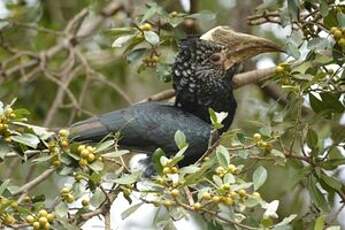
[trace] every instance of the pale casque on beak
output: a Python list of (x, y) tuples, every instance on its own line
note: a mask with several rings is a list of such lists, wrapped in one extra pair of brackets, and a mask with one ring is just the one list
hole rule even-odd
[(282, 48), (275, 44), (271, 41), (267, 39), (258, 37), (253, 35), (246, 34), (233, 31), (230, 27), (226, 26), (218, 26), (203, 34), (199, 39), (210, 41), (224, 46), (224, 55), (226, 58), (224, 65), (225, 69), (231, 68), (234, 64), (242, 62), (250, 58), (262, 53), (271, 52), (283, 52)]

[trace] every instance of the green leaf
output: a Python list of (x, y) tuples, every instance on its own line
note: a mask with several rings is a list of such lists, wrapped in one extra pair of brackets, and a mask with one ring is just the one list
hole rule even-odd
[(118, 184), (126, 185), (135, 183), (139, 178), (140, 177), (140, 173), (139, 172), (137, 173), (127, 174), (122, 176), (121, 178), (114, 179), (114, 182)]
[(68, 213), (68, 206), (65, 202), (61, 202), (55, 207), (54, 211), (54, 215), (55, 214), (59, 217), (66, 217)]
[(19, 143), (20, 143), (33, 148), (37, 148), (37, 146), (40, 142), (39, 138), (33, 134), (29, 133), (25, 133), (20, 136), (12, 136), (11, 139), (16, 142)]
[(144, 37), (147, 42), (154, 46), (158, 44), (159, 44), (160, 40), (159, 36), (157, 35), (158, 34), (152, 31), (144, 31)]
[(130, 151), (128, 150), (122, 149), (124, 150), (120, 150), (109, 152), (102, 154), (102, 157), (110, 159), (113, 159), (124, 155), (130, 153)]
[(289, 13), (292, 18), (292, 19), (296, 19), (298, 18), (299, 10), (299, 1), (297, 0), (288, 0), (288, 9)]
[(102, 171), (104, 167), (104, 163), (100, 160), (97, 160), (93, 162), (94, 163), (89, 164), (89, 166), (92, 170), (97, 172)]
[(121, 213), (121, 219), (123, 220), (125, 219), (133, 213), (145, 203), (142, 202), (134, 205), (133, 205)]
[(338, 13), (337, 16), (337, 20), (340, 28), (341, 27), (345, 27), (345, 14), (343, 13)]
[(340, 181), (333, 177), (325, 175), (324, 173), (321, 173), (321, 180), (336, 191), (341, 191), (342, 185), (342, 183)]
[(295, 59), (299, 59), (300, 55), (301, 55), (298, 47), (294, 44), (290, 42), (287, 45), (287, 51), (288, 55), (289, 55), (295, 58)]
[(116, 36), (122, 35), (125, 34), (133, 33), (136, 30), (132, 27), (122, 27), (118, 28), (114, 28), (110, 29), (111, 35)]
[(254, 188), (255, 192), (257, 190), (263, 185), (267, 178), (267, 171), (263, 166), (260, 166), (254, 171), (253, 176), (253, 180)]
[(308, 178), (307, 187), (312, 200), (315, 204), (316, 205), (324, 211), (327, 212), (329, 211), (329, 206), (327, 201), (324, 195), (317, 186), (318, 182), (316, 178), (313, 176), (309, 176)]
[(0, 186), (0, 196), (5, 192), (10, 183), (10, 180), (8, 179), (4, 181)]
[(162, 9), (161, 7), (156, 4), (158, 3), (152, 2), (146, 5), (150, 8), (145, 12), (145, 13), (142, 18), (140, 23), (143, 23), (157, 14), (161, 14), (159, 13), (163, 10)]
[(177, 145), (179, 149), (180, 149), (184, 148), (187, 144), (186, 142), (186, 138), (184, 134), (184, 133), (179, 130), (177, 130), (174, 137), (176, 145)]
[(130, 63), (132, 63), (136, 61), (142, 57), (146, 53), (147, 49), (145, 48), (140, 48), (133, 50), (128, 53), (127, 57), (127, 61)]
[(307, 135), (307, 140), (306, 140), (309, 147), (313, 149), (315, 149), (317, 147), (318, 143), (318, 136), (317, 134), (313, 129), (309, 128)]
[(200, 21), (201, 24), (208, 23), (213, 21), (217, 18), (216, 17), (215, 13), (211, 12), (212, 11), (203, 10), (196, 13), (195, 13), (191, 15), (189, 15), (189, 17), (194, 18), (199, 21)]
[(228, 150), (224, 146), (220, 145), (218, 147), (217, 145), (216, 151), (216, 155), (218, 162), (221, 166), (226, 167), (230, 164), (230, 156)]
[(112, 44), (112, 47), (116, 48), (120, 48), (124, 46), (125, 44), (130, 43), (128, 42), (136, 36), (134, 35), (125, 35), (121, 36), (116, 39), (115, 40)]
[(12, 152), (12, 150), (8, 145), (8, 144), (1, 139), (0, 140), (0, 159), (4, 159), (7, 154), (11, 152)]
[(325, 216), (323, 215), (321, 216), (320, 216), (316, 219), (314, 227), (314, 230), (323, 230), (325, 226)]
[(108, 150), (110, 147), (114, 146), (115, 142), (114, 140), (108, 140), (102, 143), (97, 144), (96, 146), (96, 150), (95, 152), (97, 153)]
[(163, 169), (163, 167), (160, 160), (162, 156), (166, 156), (165, 155), (164, 151), (160, 148), (159, 148), (155, 150), (152, 156), (152, 160), (155, 171), (159, 174), (161, 174)]
[(93, 195), (90, 200), (90, 204), (95, 207), (99, 207), (104, 201), (106, 199), (106, 195), (104, 193), (100, 188), (96, 188), (96, 189), (93, 194)]
[(312, 109), (317, 113), (319, 113), (325, 109), (325, 107), (322, 102), (321, 100), (320, 100), (311, 93), (309, 93), (309, 99)]
[(326, 17), (329, 13), (329, 6), (326, 0), (320, 0), (320, 12), (322, 16), (322, 17)]
[(340, 113), (344, 112), (344, 107), (340, 101), (339, 102), (339, 97), (329, 92), (324, 92), (319, 94), (322, 99), (323, 104), (324, 103), (327, 108), (333, 110), (335, 112)]

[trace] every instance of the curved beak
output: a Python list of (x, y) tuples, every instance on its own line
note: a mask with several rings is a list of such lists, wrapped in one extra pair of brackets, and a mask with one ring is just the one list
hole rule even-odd
[(225, 70), (230, 68), (236, 64), (244, 61), (259, 54), (269, 52), (283, 52), (282, 48), (271, 41), (267, 39), (258, 37), (253, 35), (246, 34), (233, 31), (232, 29), (226, 26), (217, 26), (204, 34), (199, 38), (201, 39), (213, 42), (225, 46), (224, 52), (226, 59), (224, 63)]

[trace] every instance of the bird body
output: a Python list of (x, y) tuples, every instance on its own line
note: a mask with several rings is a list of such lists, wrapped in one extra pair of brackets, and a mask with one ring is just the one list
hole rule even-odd
[(178, 147), (174, 141), (174, 136), (177, 130), (183, 132), (189, 145), (188, 150), (184, 153), (185, 159), (181, 165), (186, 165), (195, 162), (199, 157), (200, 153), (206, 151), (211, 130), (211, 125), (207, 123), (195, 116), (172, 105), (155, 102), (148, 102), (135, 105), (98, 116), (76, 123), (70, 128), (72, 140), (79, 141), (91, 141), (95, 142), (99, 141), (111, 133), (119, 132), (120, 136), (119, 145), (133, 148), (138, 149), (147, 153), (152, 153), (155, 149), (159, 148), (163, 149), (168, 156), (177, 153)]

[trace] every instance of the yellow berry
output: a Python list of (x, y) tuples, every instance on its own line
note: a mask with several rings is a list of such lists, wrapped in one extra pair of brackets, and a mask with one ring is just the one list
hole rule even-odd
[(211, 199), (211, 197), (210, 193), (206, 192), (204, 192), (201, 197), (202, 199), (207, 200)]
[(41, 217), (45, 217), (49, 214), (48, 213), (45, 209), (41, 209), (38, 213), (38, 216)]
[(282, 66), (278, 65), (275, 70), (276, 73), (280, 74), (284, 72), (284, 68)]
[(152, 30), (152, 25), (148, 23), (145, 23), (139, 27), (142, 31), (148, 31)]
[(96, 148), (91, 146), (87, 146), (86, 148), (88, 151), (92, 153), (95, 152)]
[(337, 27), (332, 27), (330, 30), (330, 31), (333, 35), (338, 29)]
[(229, 169), (230, 173), (234, 173), (237, 169), (237, 167), (235, 165), (231, 164), (228, 165), (228, 171)]
[(74, 202), (74, 196), (73, 195), (69, 193), (68, 195), (67, 193), (66, 200), (69, 204), (70, 203)]
[(230, 185), (228, 183), (224, 183), (226, 184), (223, 184), (222, 189), (227, 190), (227, 191), (230, 190)]
[(261, 134), (257, 133), (256, 132), (253, 136), (254, 141), (257, 142), (261, 140), (262, 138)]
[(225, 197), (223, 200), (223, 202), (227, 205), (233, 205), (234, 202), (232, 198), (228, 197)]
[(16, 114), (12, 112), (12, 113), (9, 114), (9, 118), (11, 119), (15, 119), (16, 118)]
[(216, 168), (215, 172), (219, 175), (221, 175), (225, 173), (225, 169), (221, 166), (220, 166)]
[(175, 11), (174, 11), (170, 13), (170, 14), (171, 17), (175, 17), (179, 14)]
[(5, 216), (3, 220), (3, 223), (7, 225), (10, 225), (15, 223), (16, 221), (14, 217), (12, 215), (9, 214), (5, 215)]
[(342, 36), (342, 31), (338, 29), (339, 30), (336, 30), (333, 34), (334, 38), (337, 40), (341, 38)]
[(88, 163), (89, 162), (85, 159), (81, 159), (79, 162), (80, 167), (85, 167)]
[(173, 197), (177, 197), (179, 194), (179, 190), (177, 189), (173, 189), (170, 193)]
[(212, 199), (212, 201), (217, 203), (220, 202), (221, 198), (218, 196), (213, 196)]
[(85, 148), (85, 145), (79, 145), (77, 149), (77, 150), (80, 154)]
[(40, 227), (40, 223), (36, 221), (37, 222), (33, 222), (32, 227), (33, 225), (33, 229), (38, 230)]
[(338, 42), (338, 45), (343, 48), (345, 48), (345, 38), (341, 38)]
[(60, 160), (56, 160), (52, 162), (52, 165), (57, 168), (58, 167), (62, 166), (61, 165), (61, 161)]
[(65, 187), (61, 189), (60, 193), (63, 194), (67, 194), (71, 191), (70, 188)]
[(164, 167), (163, 170), (163, 174), (167, 174), (171, 173), (171, 168), (169, 167)]
[(256, 192), (252, 192), (254, 193), (252, 195), (257, 198), (261, 198), (261, 197), (260, 193)]
[(89, 154), (89, 151), (87, 149), (83, 149), (80, 153), (80, 156), (83, 158), (87, 158)]
[(171, 167), (171, 173), (177, 173), (178, 170), (177, 167)]
[(87, 199), (83, 199), (82, 201), (82, 205), (85, 207), (89, 206), (89, 200)]
[(95, 159), (95, 155), (93, 153), (89, 153), (91, 154), (88, 154), (87, 159), (88, 162), (90, 163), (94, 161)]
[(163, 205), (167, 207), (169, 207), (173, 205), (173, 202), (169, 200), (166, 200), (162, 202)]
[(59, 131), (59, 135), (62, 137), (68, 137), (69, 135), (69, 131), (66, 129), (62, 129)]
[(200, 210), (202, 206), (199, 202), (197, 202), (193, 204), (192, 207), (194, 210)]
[(14, 200), (11, 204), (11, 206), (13, 209), (17, 209), (18, 207), (18, 203), (15, 201)]
[(152, 58), (153, 63), (154, 62), (158, 62), (159, 61), (159, 57), (157, 55), (153, 55)]
[(50, 225), (48, 221), (44, 226), (43, 225), (44, 230), (48, 230), (50, 227)]
[(42, 216), (42, 217), (39, 218), (40, 227), (41, 226), (45, 226), (46, 222), (47, 224), (48, 222), (47, 218)]
[(231, 198), (235, 199), (235, 197), (236, 199), (238, 195), (235, 191), (231, 191), (229, 194)]
[(242, 189), (238, 191), (239, 195), (242, 197), (246, 196), (247, 194), (247, 192), (243, 189)]
[(28, 215), (27, 217), (26, 215), (26, 221), (31, 224), (34, 223), (35, 219), (32, 215)]
[(84, 177), (82, 175), (78, 174), (75, 176), (75, 180), (78, 182), (80, 182)]
[(69, 142), (67, 140), (63, 140), (62, 142), (61, 140), (61, 145), (63, 148), (67, 148), (69, 146)]
[(47, 213), (47, 217), (46, 215), (48, 222), (53, 222), (54, 218), (55, 220), (55, 215), (53, 213), (49, 213), (48, 215)]

